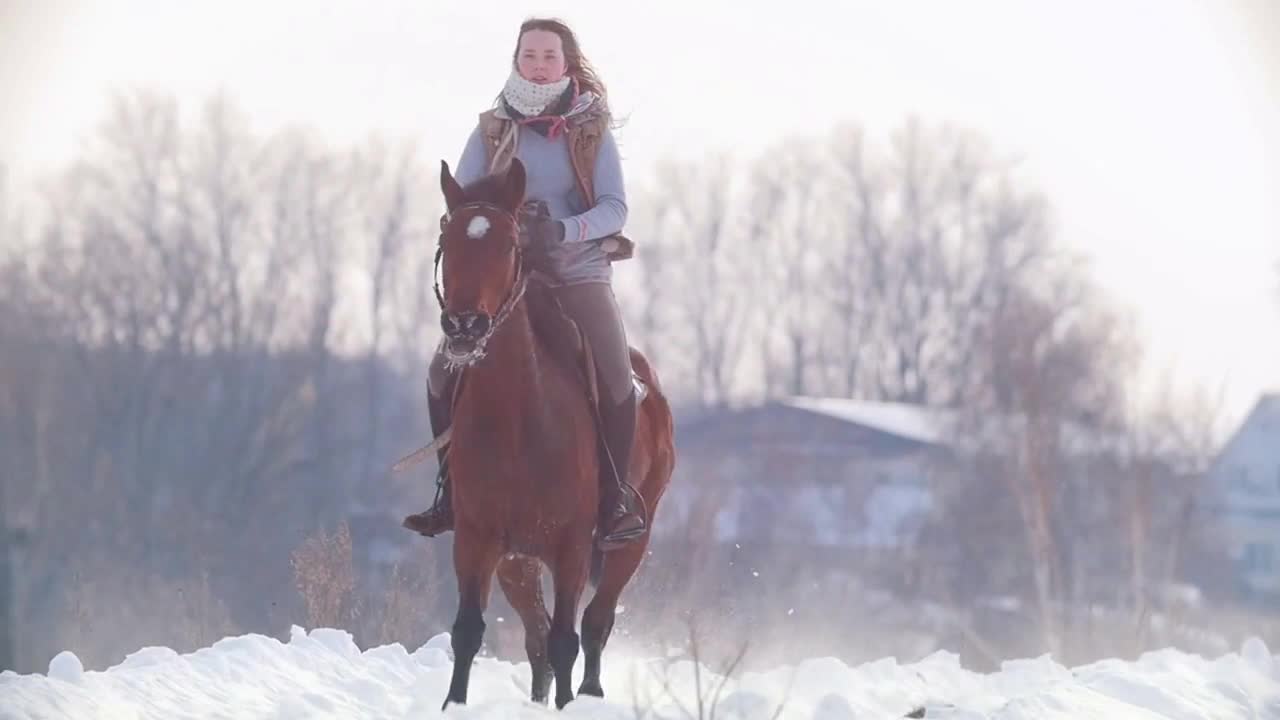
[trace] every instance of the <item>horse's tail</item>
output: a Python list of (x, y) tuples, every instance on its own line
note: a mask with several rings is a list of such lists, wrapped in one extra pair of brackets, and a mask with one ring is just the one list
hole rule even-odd
[(604, 566), (604, 553), (597, 545), (593, 543), (590, 560), (589, 581), (593, 591), (598, 588), (602, 575)]
[(656, 372), (645, 356), (633, 347), (630, 353), (632, 366), (635, 372), (648, 387), (648, 394), (642, 407), (648, 415), (655, 448), (659, 450), (659, 455), (652, 458), (653, 463), (666, 467), (659, 492), (664, 491), (674, 463), (674, 419), (669, 402), (663, 390)]

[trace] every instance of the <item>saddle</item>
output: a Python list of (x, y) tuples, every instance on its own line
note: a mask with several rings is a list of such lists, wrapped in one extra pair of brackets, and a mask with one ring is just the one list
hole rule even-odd
[[(567, 367), (577, 369), (593, 407), (598, 407), (599, 391), (592, 351), (585, 335), (564, 310), (552, 288), (559, 281), (554, 269), (542, 262), (532, 262), (525, 298), (528, 313), (535, 337), (543, 342), (555, 360)], [(531, 215), (550, 217), (546, 202), (532, 201), (522, 206), (520, 212), (521, 218)], [(637, 390), (637, 403), (644, 398), (644, 386), (633, 367), (632, 380)]]
[[(528, 315), (535, 337), (540, 340), (555, 362), (575, 370), (593, 407), (598, 407), (600, 392), (592, 350), (586, 336), (577, 324), (564, 310), (552, 288), (551, 279), (536, 270), (531, 276), (526, 290), (525, 301), (528, 305)], [(643, 381), (633, 368), (632, 380), (637, 392), (637, 405), (644, 399), (647, 389)]]

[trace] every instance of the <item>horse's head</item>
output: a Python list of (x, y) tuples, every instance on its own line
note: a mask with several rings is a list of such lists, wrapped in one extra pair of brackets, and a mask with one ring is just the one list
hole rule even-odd
[(438, 260), (442, 265), (443, 294), (437, 292), (441, 307), (441, 322), (446, 340), (446, 354), (454, 364), (471, 364), (483, 357), (486, 342), (519, 299), (523, 285), (521, 255), (522, 251), (517, 214), (524, 197), (526, 178), (524, 167), (518, 159), (513, 159), (507, 172), (488, 175), (464, 188), (453, 177), (446, 162), (442, 161), (441, 184), (447, 210), (442, 222)]

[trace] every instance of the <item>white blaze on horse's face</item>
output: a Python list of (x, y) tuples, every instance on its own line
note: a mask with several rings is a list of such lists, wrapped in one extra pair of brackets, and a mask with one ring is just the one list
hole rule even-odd
[(441, 321), (445, 336), (444, 355), (449, 369), (474, 365), (486, 356), (488, 342), (519, 301), (524, 291), (517, 249), (508, 233), (514, 234), (512, 224), (505, 216), (510, 212), (501, 206), (477, 202), (451, 208), (452, 226), (444, 229), (440, 259), (444, 267), (445, 292), (441, 298)]
[(472, 218), (467, 227), (467, 236), (472, 239), (480, 239), (487, 233), (490, 227), (490, 222), (485, 216), (477, 215)]

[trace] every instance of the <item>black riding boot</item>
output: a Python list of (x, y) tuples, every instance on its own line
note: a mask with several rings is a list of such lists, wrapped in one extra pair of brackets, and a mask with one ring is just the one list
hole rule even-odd
[[(428, 537), (452, 530), (454, 526), (445, 448), (439, 448), (437, 452), (439, 471), (437, 479), (437, 493), (432, 506), (424, 512), (408, 516), (403, 521), (403, 526)], [(437, 438), (449, 427), (452, 397), (453, 393), (448, 391), (438, 398), (428, 391), (428, 406), (433, 438)]]
[(598, 545), (604, 551), (617, 549), (642, 536), (646, 529), (641, 500), (627, 484), (627, 478), (636, 425), (637, 413), (636, 393), (633, 389), (626, 399), (617, 405), (610, 408), (607, 400), (601, 403), (601, 417), (603, 428), (603, 438), (617, 471), (616, 477), (608, 463), (608, 457), (602, 458), (602, 471), (600, 475), (602, 496), (606, 499), (608, 509), (604, 514)]

